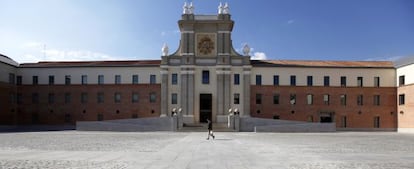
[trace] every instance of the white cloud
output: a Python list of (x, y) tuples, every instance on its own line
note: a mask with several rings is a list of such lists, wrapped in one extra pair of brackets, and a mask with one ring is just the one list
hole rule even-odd
[(44, 47), (44, 43), (38, 42), (28, 42), (24, 44), (23, 45), (24, 48), (36, 49), (40, 49)]
[(252, 60), (266, 60), (267, 58), (266, 54), (263, 52), (254, 52), (252, 56), (251, 57)]

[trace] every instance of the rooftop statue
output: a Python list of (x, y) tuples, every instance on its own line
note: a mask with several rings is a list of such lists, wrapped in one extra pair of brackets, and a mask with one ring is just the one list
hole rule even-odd
[(223, 7), (221, 1), (218, 7), (218, 14), (223, 14)]
[(194, 7), (192, 2), (191, 1), (189, 7), (188, 5), (189, 13), (189, 14), (193, 14), (194, 12)]
[(226, 14), (230, 14), (229, 7), (228, 3), (226, 2), (223, 8), (223, 12), (221, 13)]
[(185, 3), (184, 1), (183, 10), (183, 14), (189, 14), (189, 8), (186, 1)]
[(245, 44), (243, 48), (243, 52), (245, 56), (248, 56), (250, 52), (250, 48), (248, 44)]
[(162, 56), (168, 56), (169, 48), (166, 43), (164, 43), (162, 49), (161, 48), (162, 54)]

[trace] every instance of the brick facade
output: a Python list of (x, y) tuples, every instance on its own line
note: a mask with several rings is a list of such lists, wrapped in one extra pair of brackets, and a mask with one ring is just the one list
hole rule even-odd
[[(321, 114), (332, 114), (333, 120), (336, 124), (338, 128), (344, 127), (349, 128), (374, 128), (374, 118), (379, 116), (379, 128), (396, 128), (397, 124), (396, 101), (396, 87), (390, 87), (316, 87), (290, 86), (273, 86), (267, 85), (265, 86), (251, 85), (251, 116), (265, 118), (277, 118), (285, 120), (311, 121), (316, 122), (320, 122), (320, 118)], [(313, 94), (313, 102), (310, 106), (307, 102), (307, 94)], [(357, 95), (363, 95), (363, 105), (357, 105)], [(380, 95), (380, 105), (374, 105), (374, 95)], [(341, 105), (340, 95), (346, 94), (346, 105)], [(279, 95), (279, 104), (274, 104), (273, 100), (274, 94)], [(296, 99), (295, 104), (290, 103), (291, 94), (296, 94)], [(261, 94), (261, 104), (256, 104), (256, 94)], [(325, 93), (329, 95), (329, 104), (325, 104), (324, 97)], [(346, 127), (343, 121), (343, 116), (346, 116)]]
[[(17, 109), (18, 119), (17, 124), (21, 125), (30, 124), (73, 124), (77, 121), (87, 121), (106, 120), (131, 118), (152, 117), (160, 116), (160, 84), (119, 84), (117, 85), (28, 85), (18, 86), (18, 91), (22, 96), (21, 103), (17, 104)], [(139, 97), (137, 102), (132, 102), (132, 93), (137, 93)], [(98, 93), (103, 93), (103, 102), (98, 104)], [(151, 93), (155, 93), (155, 102), (150, 102), (149, 98)], [(119, 102), (115, 102), (115, 93), (119, 93), (121, 97)], [(82, 103), (81, 96), (84, 92), (87, 96), (86, 102)], [(66, 93), (70, 93), (70, 101), (66, 101)], [(49, 100), (50, 95), (54, 98)], [(36, 94), (38, 98), (33, 98)]]

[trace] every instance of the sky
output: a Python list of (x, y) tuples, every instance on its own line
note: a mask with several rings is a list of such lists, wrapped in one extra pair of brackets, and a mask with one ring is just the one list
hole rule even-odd
[[(226, 1), (214, 0), (193, 0), (195, 14), (217, 14), (217, 7), (220, 2), (228, 2), (231, 16), (235, 23), (232, 34), (233, 47), (242, 54), (241, 49), (246, 42), (252, 49), (251, 54), (253, 59), (283, 60), (350, 60), (355, 61), (388, 60), (392, 61), (405, 57), (414, 57), (414, 0), (230, 0)], [(190, 0), (0, 0), (0, 53), (7, 56), (20, 63), (47, 61), (79, 61), (102, 60), (159, 60), (161, 56), (161, 47), (165, 42), (169, 47), (170, 53), (177, 50), (180, 37), (177, 21), (181, 18), (183, 2)]]

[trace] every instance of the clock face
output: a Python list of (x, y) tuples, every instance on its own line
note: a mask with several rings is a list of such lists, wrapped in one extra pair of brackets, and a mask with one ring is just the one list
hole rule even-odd
[(216, 50), (215, 37), (216, 37), (215, 34), (209, 33), (201, 33), (197, 35), (196, 47), (197, 55), (202, 56), (214, 56)]
[(211, 53), (214, 49), (214, 42), (208, 37), (203, 37), (203, 39), (202, 37), (198, 43), (198, 49), (200, 53), (200, 54), (207, 55)]

